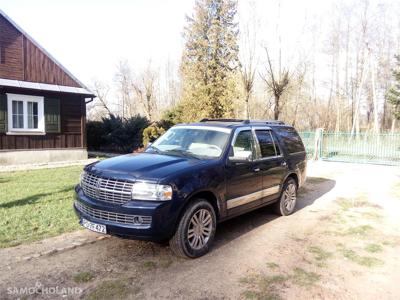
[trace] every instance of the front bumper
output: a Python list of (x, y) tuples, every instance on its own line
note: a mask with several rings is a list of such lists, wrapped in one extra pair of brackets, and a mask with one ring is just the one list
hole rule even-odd
[(76, 195), (76, 200), (74, 204), (74, 209), (81, 222), (82, 218), (98, 224), (106, 225), (107, 234), (128, 238), (144, 240), (161, 241), (169, 238), (173, 235), (178, 214), (176, 209), (171, 201), (165, 202), (157, 201), (130, 201), (122, 205), (118, 205), (95, 200), (93, 200), (85, 195), (79, 185), (75, 187)]

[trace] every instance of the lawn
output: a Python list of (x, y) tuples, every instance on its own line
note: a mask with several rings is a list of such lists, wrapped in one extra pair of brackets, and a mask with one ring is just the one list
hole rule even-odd
[(74, 196), (74, 186), (78, 181), (82, 166), (74, 166), (72, 167), (0, 173), (0, 248), (14, 246), (22, 243), (36, 241), (46, 237), (55, 236), (65, 232), (69, 232), (80, 228), (72, 208)]

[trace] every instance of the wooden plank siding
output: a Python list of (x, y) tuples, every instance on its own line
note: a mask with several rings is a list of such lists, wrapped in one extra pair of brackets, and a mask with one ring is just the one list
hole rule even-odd
[[(80, 95), (61, 93), (45, 93), (31, 90), (28, 92), (24, 92), (24, 94), (34, 95), (38, 95), (51, 98), (56, 98), (60, 99), (60, 107), (61, 129), (61, 133), (47, 133), (44, 135), (8, 135), (4, 133), (0, 133), (0, 150), (23, 149), (46, 149), (79, 148), (86, 148), (86, 133), (84, 125), (86, 121), (86, 112), (85, 99)], [(9, 89), (0, 92), (13, 93), (21, 93), (21, 91), (17, 89)]]
[(77, 82), (61, 68), (39, 48), (20, 32), (9, 23), (4, 17), (0, 15), (0, 45), (1, 51), (4, 51), (4, 63), (0, 63), (0, 78), (25, 81), (75, 87), (81, 87), (79, 83)]
[[(0, 79), (6, 79), (73, 87), (84, 88), (78, 80), (73, 78), (67, 70), (61, 66), (36, 43), (29, 37), (24, 32), (18, 25), (12, 25), (13, 21), (0, 14)], [(45, 91), (22, 88), (13, 88), (4, 86), (0, 87), (0, 94), (9, 93), (48, 97), (54, 99), (60, 99), (60, 133), (47, 133), (44, 135), (13, 135), (4, 133), (0, 133), (0, 152), (5, 151), (23, 149), (55, 149), (78, 148), (86, 148), (86, 108), (84, 95), (72, 93), (65, 93)]]
[(22, 49), (23, 39), (22, 34), (16, 30), (13, 26), (0, 15), (0, 46), (4, 60), (0, 65), (0, 78), (3, 78), (15, 80), (23, 80), (24, 76), (23, 71), (24, 71), (23, 64), (23, 47)]

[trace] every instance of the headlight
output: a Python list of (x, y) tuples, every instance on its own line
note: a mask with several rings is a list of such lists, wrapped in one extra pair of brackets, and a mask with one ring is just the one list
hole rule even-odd
[(83, 171), (80, 175), (79, 183), (82, 187), (82, 182), (86, 174), (86, 171)]
[(143, 182), (138, 182), (133, 184), (132, 191), (132, 199), (141, 200), (167, 201), (172, 199), (172, 187), (168, 185), (162, 185)]

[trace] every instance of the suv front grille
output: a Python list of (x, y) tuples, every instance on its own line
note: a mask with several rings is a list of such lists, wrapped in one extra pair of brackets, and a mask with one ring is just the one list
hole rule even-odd
[(81, 182), (81, 186), (85, 195), (96, 200), (98, 200), (115, 204), (123, 204), (131, 200), (131, 194), (133, 183), (125, 181), (99, 177), (99, 176), (85, 172), (83, 175)]
[(109, 221), (121, 224), (128, 224), (133, 225), (137, 228), (143, 229), (150, 228), (152, 220), (152, 216), (145, 216), (117, 213), (96, 209), (92, 208), (77, 201), (75, 201), (75, 207), (81, 212), (95, 219)]

